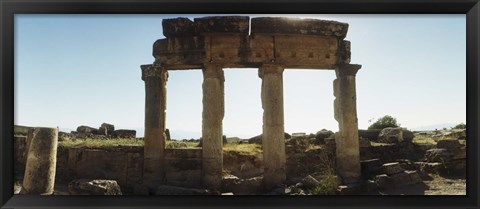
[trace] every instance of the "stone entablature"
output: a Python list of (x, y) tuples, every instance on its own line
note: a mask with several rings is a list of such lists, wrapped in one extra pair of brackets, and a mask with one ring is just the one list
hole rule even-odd
[(243, 16), (229, 16), (227, 17), (212, 17), (196, 18), (192, 21), (186, 18), (165, 19), (162, 23), (163, 27), (163, 32), (166, 38), (157, 40), (153, 47), (153, 55), (158, 63), (170, 70), (195, 69), (203, 68), (204, 63), (213, 63), (220, 64), (227, 69), (233, 67), (240, 68), (257, 68), (266, 63), (274, 63), (289, 68), (322, 69), (335, 69), (338, 64), (348, 64), (350, 60), (350, 42), (344, 39), (348, 30), (348, 24), (339, 22), (313, 19), (301, 19), (266, 17), (251, 18), (251, 31), (249, 31), (249, 17)]

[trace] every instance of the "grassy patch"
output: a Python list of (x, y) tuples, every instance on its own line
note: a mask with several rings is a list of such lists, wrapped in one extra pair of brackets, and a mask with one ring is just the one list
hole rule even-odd
[(61, 141), (58, 143), (58, 147), (67, 149), (70, 148), (80, 148), (78, 147), (87, 148), (108, 148), (120, 146), (144, 146), (144, 141), (139, 139), (125, 139), (119, 138), (121, 139), (85, 139), (69, 140)]
[(374, 142), (372, 140), (371, 145), (371, 146), (375, 147), (384, 146), (388, 146), (393, 145), (388, 143)]
[(260, 145), (256, 144), (235, 144), (231, 143), (233, 144), (226, 144), (223, 148), (224, 151), (234, 151), (239, 152), (243, 154), (249, 154), (254, 155), (258, 153), (262, 152)]
[(427, 144), (436, 145), (436, 143), (437, 143), (435, 139), (430, 137), (422, 137), (424, 136), (418, 137), (419, 136), (415, 137), (412, 141), (413, 143), (420, 144)]
[(172, 141), (167, 141), (166, 146), (166, 148), (186, 148), (197, 147), (199, 143), (198, 141), (194, 142), (185, 141), (181, 141), (171, 140)]
[(309, 192), (313, 195), (335, 195), (338, 187), (337, 182), (336, 176), (332, 175), (334, 174), (332, 173), (329, 174), (324, 176), (319, 181), (319, 185)]

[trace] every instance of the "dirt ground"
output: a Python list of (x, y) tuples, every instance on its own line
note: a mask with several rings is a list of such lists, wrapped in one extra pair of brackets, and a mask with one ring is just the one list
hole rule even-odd
[(429, 175), (433, 178), (428, 181), (424, 181), (423, 183), (399, 188), (382, 191), (378, 191), (380, 195), (466, 195), (466, 179), (462, 177), (444, 177), (437, 175)]
[(425, 191), (425, 195), (466, 195), (466, 179), (451, 179), (439, 177), (440, 178), (434, 178), (434, 180), (428, 182), (424, 182), (429, 186), (429, 189)]

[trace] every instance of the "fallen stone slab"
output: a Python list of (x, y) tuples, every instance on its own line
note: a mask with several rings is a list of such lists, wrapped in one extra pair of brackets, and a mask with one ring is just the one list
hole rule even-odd
[(418, 172), (414, 170), (409, 170), (411, 171), (405, 171), (405, 172), (410, 178), (410, 184), (413, 184), (422, 183), (423, 181), (421, 177)]
[(396, 160), (404, 170), (416, 170), (418, 168), (416, 164), (413, 162), (407, 159), (398, 159)]
[(136, 136), (136, 132), (137, 131), (133, 130), (120, 129), (118, 130), (113, 131), (113, 137), (120, 138), (135, 138)]
[(379, 174), (380, 171), (381, 173), (382, 168), (382, 164), (380, 160), (381, 159), (372, 159), (368, 160), (360, 161), (362, 174), (366, 177), (370, 177), (370, 176)]
[(438, 149), (456, 150), (456, 149), (461, 147), (462, 146), (459, 141), (460, 140), (452, 139), (445, 139), (437, 141), (437, 145), (436, 145)]
[(79, 180), (74, 180), (69, 183), (68, 186), (68, 190), (70, 195), (122, 195), (121, 189), (117, 182), (114, 180), (108, 180), (88, 179), (77, 179)]
[(402, 172), (390, 176), (392, 180), (393, 185), (396, 186), (400, 186), (409, 185), (411, 184), (411, 180), (409, 174), (405, 173), (407, 172)]
[(97, 134), (98, 133), (98, 129), (91, 127), (82, 125), (82, 126), (77, 127), (77, 129), (76, 129), (78, 133), (91, 134), (89, 133), (93, 134)]
[(457, 160), (464, 159), (468, 158), (466, 156), (466, 148), (465, 146), (463, 147), (457, 148), (457, 149), (452, 151), (452, 160)]
[(340, 185), (337, 190), (340, 195), (351, 195), (360, 193), (364, 191), (366, 189), (360, 184), (349, 184), (347, 185)]
[(391, 177), (385, 174), (381, 174), (376, 176), (374, 181), (377, 185), (378, 188), (383, 189), (389, 189), (394, 187), (393, 181)]
[(229, 175), (222, 178), (222, 191), (225, 192), (232, 192), (237, 195), (246, 195), (255, 194), (261, 191), (263, 187), (263, 177), (260, 176), (246, 179), (241, 179), (233, 175)]
[(450, 161), (452, 157), (452, 153), (446, 149), (442, 149), (444, 148), (440, 149), (433, 149), (427, 150), (425, 155), (427, 162), (438, 162), (443, 163), (448, 162)]
[(383, 172), (388, 175), (392, 175), (400, 173), (404, 171), (404, 170), (397, 161), (392, 163), (387, 163), (382, 165)]

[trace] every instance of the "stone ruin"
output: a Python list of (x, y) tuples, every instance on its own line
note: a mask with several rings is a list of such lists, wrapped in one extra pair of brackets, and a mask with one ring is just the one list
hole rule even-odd
[(59, 140), (62, 141), (72, 139), (83, 139), (87, 138), (96, 139), (121, 138), (136, 138), (136, 130), (121, 129), (115, 130), (115, 126), (111, 124), (106, 123), (102, 123), (99, 128), (95, 128), (88, 126), (82, 125), (77, 127), (76, 131), (72, 131), (71, 133), (59, 132)]
[(224, 77), (223, 68), (259, 68), (258, 75), (262, 79), (261, 96), (263, 112), (263, 130), (262, 137), (264, 168), (264, 187), (270, 189), (286, 180), (286, 165), (284, 129), (283, 92), (283, 73), (285, 69), (325, 69), (334, 71), (338, 78), (333, 81), (335, 118), (339, 124), (339, 131), (336, 137), (336, 171), (345, 182), (357, 182), (361, 176), (360, 165), (356, 103), (355, 76), (361, 65), (350, 64), (350, 42), (345, 39), (348, 29), (348, 24), (334, 21), (267, 17), (251, 18), (244, 16), (211, 17), (195, 18), (193, 22), (187, 18), (164, 19), (162, 22), (164, 38), (156, 41), (153, 46), (153, 55), (155, 59), (152, 65), (141, 65), (142, 79), (145, 83), (145, 138), (143, 184), (149, 187), (155, 187), (165, 182), (166, 106), (166, 87), (169, 70), (178, 70), (201, 69), (204, 77), (203, 86), (202, 136), (203, 140), (202, 159), (202, 181), (205, 188), (216, 190), (220, 189), (222, 180), (222, 122), (224, 115)]
[[(277, 18), (252, 18), (249, 32), (249, 17), (204, 17), (191, 21), (185, 18), (167, 19), (163, 21), (165, 39), (156, 40), (153, 50), (155, 61), (152, 65), (141, 65), (146, 90), (144, 147), (120, 147), (110, 150), (75, 148), (54, 150), (57, 130), (48, 128), (43, 140), (32, 140), (33, 136), (26, 137), (24, 145), (15, 139), (16, 147), (26, 147), (27, 151), (22, 152), (16, 151), (16, 159), (21, 161), (23, 153), (38, 155), (38, 147), (46, 146), (50, 147), (41, 161), (35, 162), (29, 157), (24, 157), (24, 193), (52, 194), (53, 180), (60, 181), (62, 176), (76, 179), (67, 179), (70, 194), (122, 194), (123, 188), (127, 193), (142, 194), (219, 194), (218, 191), (230, 191), (236, 194), (249, 194), (261, 187), (272, 194), (305, 194), (303, 189), (312, 189), (319, 185), (319, 178), (312, 173), (297, 181), (287, 177), (302, 172), (298, 162), (318, 163), (318, 156), (332, 154), (335, 161), (335, 180), (340, 194), (354, 193), (360, 188), (372, 186), (382, 189), (397, 185), (407, 185), (419, 183), (425, 175), (421, 172), (434, 173), (466, 170), (466, 147), (455, 141), (438, 141), (437, 146), (413, 146), (413, 133), (400, 128), (389, 128), (381, 130), (358, 130), (356, 111), (355, 76), (361, 65), (349, 64), (350, 54), (350, 43), (344, 39), (348, 28), (348, 24), (330, 21)], [(335, 118), (339, 124), (339, 131), (335, 133), (324, 129), (314, 134), (290, 134), (284, 133), (282, 72), (287, 68), (328, 69), (335, 70), (337, 78), (333, 83), (335, 98), (334, 102)], [(222, 122), (224, 111), (224, 84), (223, 69), (227, 67), (240, 67), (259, 68), (259, 76), (262, 80), (263, 133), (251, 139), (252, 143), (261, 143), (263, 148), (261, 159), (245, 160), (251, 157), (234, 156), (240, 154), (222, 150), (223, 140)], [(204, 77), (203, 90), (202, 147), (186, 149), (167, 149), (166, 142), (169, 138), (169, 132), (166, 128), (166, 85), (169, 70), (183, 70), (202, 69)], [(114, 136), (116, 131), (113, 125), (103, 123), (98, 129), (81, 125), (75, 133), (106, 136)], [(223, 176), (223, 170), (240, 170), (245, 166), (251, 170), (240, 178), (231, 175)], [(307, 151), (309, 143), (324, 144), (325, 148)], [(391, 144), (387, 146), (371, 146), (371, 142), (386, 142)], [(48, 167), (40, 172), (31, 172), (39, 165)], [(293, 186), (283, 187), (278, 185), (291, 183), (286, 181), (293, 181)], [(245, 163), (240, 166), (236, 165), (240, 158)], [(413, 162), (407, 159), (411, 154)]]

